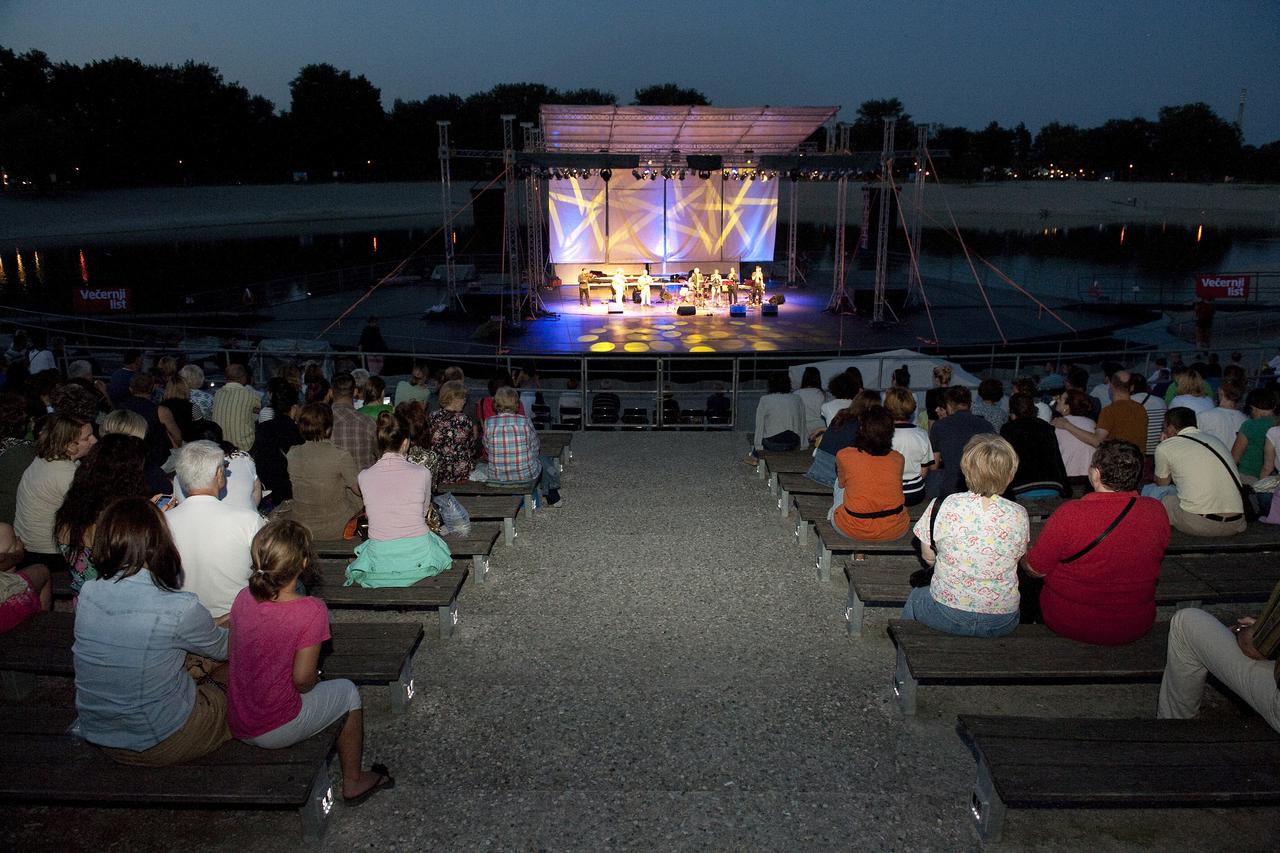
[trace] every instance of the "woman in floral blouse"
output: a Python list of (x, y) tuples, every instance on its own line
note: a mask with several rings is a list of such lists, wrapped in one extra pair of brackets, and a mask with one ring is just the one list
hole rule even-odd
[(430, 447), (439, 457), (439, 484), (466, 481), (472, 472), (477, 453), (477, 435), (475, 423), (462, 412), (468, 395), (465, 386), (461, 381), (451, 381), (445, 383), (439, 390), (440, 409), (429, 416)]

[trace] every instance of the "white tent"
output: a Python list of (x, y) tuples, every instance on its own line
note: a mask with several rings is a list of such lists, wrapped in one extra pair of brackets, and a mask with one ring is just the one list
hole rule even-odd
[(933, 387), (932, 372), (936, 366), (949, 366), (952, 370), (951, 384), (976, 388), (981, 380), (953, 362), (937, 357), (932, 357), (907, 349), (896, 349), (857, 357), (839, 358), (792, 366), (788, 371), (794, 388), (799, 388), (804, 369), (811, 366), (818, 368), (822, 376), (822, 384), (825, 389), (830, 379), (850, 366), (855, 366), (861, 371), (865, 385), (869, 389), (882, 390), (891, 386), (893, 371), (906, 365), (911, 375), (911, 387), (918, 390)]

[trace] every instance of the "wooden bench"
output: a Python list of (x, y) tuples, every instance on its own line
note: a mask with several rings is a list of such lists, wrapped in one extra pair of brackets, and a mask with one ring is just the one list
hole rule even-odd
[(560, 431), (549, 431), (545, 432), (539, 431), (538, 435), (540, 446), (540, 454), (556, 459), (558, 469), (562, 472), (573, 454), (570, 446), (572, 441), (572, 433)]
[(783, 518), (789, 517), (793, 496), (798, 495), (815, 496), (825, 499), (829, 508), (831, 504), (833, 492), (832, 487), (823, 485), (807, 477), (802, 473), (777, 473), (776, 478), (779, 510)]
[[(807, 544), (809, 535), (818, 521), (825, 521), (833, 500), (830, 490), (824, 495), (802, 493), (793, 495), (792, 503), (796, 510), (798, 518), (795, 531), (797, 542), (802, 545)], [(1023, 505), (1028, 513), (1029, 519), (1033, 522), (1045, 520), (1064, 502), (1060, 499), (1046, 499), (1038, 501), (1032, 501)], [(913, 523), (920, 518), (929, 504), (926, 500), (907, 508)]]
[[(976, 757), (977, 771), (971, 806), (977, 832), (984, 841), (1000, 840), (1007, 808), (1162, 808), (1195, 806), (1216, 807), (1280, 804), (1280, 735), (1258, 717), (1241, 720), (1189, 720), (1001, 717), (960, 715), (956, 729)], [(1264, 835), (1257, 842), (1265, 848)]]
[(520, 497), (515, 495), (465, 495), (456, 497), (460, 504), (467, 510), (472, 522), (495, 521), (500, 522), (503, 527), (504, 544), (512, 545), (516, 537), (515, 519), (519, 512), (522, 501)]
[(119, 806), (290, 808), (299, 810), (304, 840), (320, 840), (336, 798), (330, 778), (330, 765), (341, 723), (336, 723), (310, 739), (284, 749), (262, 749), (233, 739), (211, 754), (186, 764), (156, 768), (118, 765), (93, 746), (67, 732), (76, 715), (74, 708), (59, 707), (41, 708), (0, 706), (0, 737), (5, 747), (0, 753), (0, 800), (44, 806), (55, 804), (81, 804), (92, 807)]
[(1166, 550), (1166, 554), (1208, 553), (1231, 554), (1267, 552), (1280, 550), (1280, 526), (1258, 523), (1249, 524), (1243, 533), (1228, 537), (1207, 537), (1193, 536), (1177, 530), (1172, 531), (1170, 543)]
[(896, 663), (893, 688), (903, 714), (915, 714), (918, 688), (922, 685), (1097, 684), (1158, 682), (1163, 674), (1168, 634), (1168, 622), (1157, 622), (1146, 635), (1132, 643), (1120, 646), (1097, 646), (1063, 638), (1042, 625), (1021, 625), (1011, 634), (997, 638), (964, 637), (941, 633), (915, 621), (893, 620), (888, 631), (896, 647)]
[[(412, 671), (413, 658), (424, 632), (420, 623), (331, 623), (331, 640), (322, 647), (321, 666), (327, 678), (346, 678), (358, 684), (388, 685), (391, 708), (398, 712), (405, 711), (415, 692)], [(0, 672), (5, 694), (20, 700), (31, 693), (36, 675), (74, 677), (73, 641), (74, 613), (65, 610), (39, 614), (0, 637)]]
[[(1241, 602), (1265, 601), (1280, 580), (1280, 565), (1273, 564), (1239, 567), (1212, 555), (1175, 555), (1164, 558), (1154, 600), (1158, 606), (1188, 607)], [(844, 569), (848, 585), (848, 595), (844, 615), (850, 637), (861, 637), (865, 607), (901, 608), (912, 590), (908, 578), (923, 565), (915, 556), (884, 555), (868, 559), (847, 561)]]
[[(502, 524), (487, 522), (472, 523), (470, 532), (465, 536), (454, 534), (445, 535), (441, 538), (450, 548), (451, 556), (455, 559), (469, 559), (472, 563), (472, 573), (477, 583), (483, 583), (489, 567), (489, 559), (498, 536), (502, 533)], [(315, 543), (317, 555), (321, 557), (351, 557), (355, 547), (364, 540), (354, 539), (352, 540), (320, 540)]]
[(767, 476), (767, 486), (771, 494), (778, 494), (778, 477), (782, 474), (805, 474), (809, 469), (812, 463), (812, 456), (810, 451), (804, 450), (771, 455), (764, 459)]
[(441, 485), (441, 490), (450, 492), (460, 499), (465, 496), (516, 496), (521, 499), (526, 516), (531, 518), (534, 513), (534, 508), (537, 501), (537, 488), (536, 484), (529, 486), (491, 486), (481, 481), (468, 481)]
[[(806, 458), (811, 462), (812, 451), (807, 450), (779, 451), (771, 451), (761, 450), (756, 452), (759, 461), (756, 466), (756, 473), (759, 478), (766, 478), (769, 474), (769, 460), (777, 460), (781, 465), (787, 458), (794, 459)], [(747, 435), (746, 438), (749, 444), (752, 440), (751, 435)], [(771, 482), (770, 487), (772, 492), (773, 486)], [(807, 469), (807, 464), (802, 471)]]
[(455, 560), (451, 568), (438, 575), (423, 579), (408, 587), (388, 587), (366, 588), (355, 585), (343, 586), (349, 557), (321, 558), (318, 569), (322, 580), (308, 591), (324, 601), (330, 608), (376, 609), (405, 611), (410, 610), (435, 610), (438, 614), (441, 639), (450, 638), (458, 622), (457, 598), (466, 580), (469, 570), (467, 561)]

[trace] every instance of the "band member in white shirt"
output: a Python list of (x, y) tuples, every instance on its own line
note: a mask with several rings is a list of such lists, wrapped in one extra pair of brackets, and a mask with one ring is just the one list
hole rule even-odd
[(723, 281), (718, 269), (716, 269), (711, 276), (709, 282), (710, 286), (711, 300), (713, 306), (718, 306), (720, 299), (720, 295), (722, 288)]
[(704, 296), (703, 286), (705, 280), (699, 268), (695, 267), (692, 274), (689, 279), (689, 284), (690, 292), (694, 299), (695, 304), (702, 305)]
[(653, 283), (653, 279), (647, 270), (638, 277), (637, 286), (640, 296), (641, 304), (648, 306), (652, 305), (651, 298), (651, 287)]
[(728, 301), (730, 305), (737, 303), (738, 295), (738, 284), (737, 273), (735, 269), (730, 269), (725, 284), (725, 289), (728, 296)]
[(762, 304), (765, 290), (765, 281), (761, 266), (757, 265), (754, 270), (751, 277), (752, 283), (750, 297), (750, 301), (752, 305), (758, 306)]
[(626, 278), (621, 268), (618, 268), (612, 278), (612, 286), (614, 294), (614, 302), (619, 305), (622, 305), (626, 286)]
[(579, 302), (580, 306), (590, 306), (590, 284), (592, 276), (584, 267), (578, 275), (578, 280)]

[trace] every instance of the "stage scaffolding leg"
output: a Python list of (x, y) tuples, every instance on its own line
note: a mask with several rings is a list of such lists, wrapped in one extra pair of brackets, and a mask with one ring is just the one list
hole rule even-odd
[[(541, 295), (541, 290), (545, 284), (545, 261), (542, 252), (541, 230), (542, 226), (541, 213), (542, 204), (541, 181), (531, 170), (525, 179), (524, 189), (527, 269), (527, 291), (523, 298), (522, 312), (524, 316), (535, 317), (547, 311)], [(529, 151), (541, 150), (540, 130), (532, 123), (521, 123), (524, 134), (524, 150)]]
[(459, 309), (465, 311), (465, 306), (458, 291), (456, 273), (454, 238), (454, 228), (452, 222), (451, 169), (450, 162), (449, 130), (450, 122), (446, 120), (438, 120), (438, 157), (440, 166), (441, 182), (442, 223), (444, 230), (445, 247), (444, 256), (444, 266), (446, 293), (446, 302), (451, 308), (455, 303)]
[(514, 115), (504, 113), (501, 117), (503, 128), (503, 161), (505, 170), (504, 199), (504, 237), (507, 277), (506, 288), (511, 300), (510, 317), (512, 323), (518, 325), (521, 320), (520, 274), (519, 241), (519, 204), (516, 187), (513, 130)]
[(876, 325), (884, 323), (884, 311), (889, 224), (890, 190), (890, 178), (893, 165), (893, 150), (896, 119), (885, 119), (884, 126), (881, 164), (880, 197), (878, 211), (879, 218), (877, 232), (876, 261), (872, 318), (872, 324)]
[[(826, 310), (837, 314), (851, 314), (856, 313), (851, 295), (847, 292), (846, 263), (846, 246), (848, 178), (842, 169), (837, 182), (837, 193), (835, 217), (835, 238), (832, 292)], [(850, 125), (838, 122), (835, 129), (839, 139), (835, 144), (839, 153), (849, 154)]]
[(797, 286), (797, 242), (798, 220), (798, 176), (793, 172), (791, 177), (788, 210), (788, 239), (786, 287), (791, 288)]

